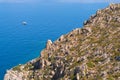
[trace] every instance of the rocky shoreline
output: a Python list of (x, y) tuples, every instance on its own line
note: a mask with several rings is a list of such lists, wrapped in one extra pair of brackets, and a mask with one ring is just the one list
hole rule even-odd
[(98, 10), (96, 14), (91, 16), (90, 19), (84, 22), (84, 27), (82, 28), (78, 28), (72, 31), (65, 35), (63, 35), (58, 39), (54, 42), (50, 40), (47, 41), (46, 47), (41, 53), (40, 57), (33, 60), (25, 64), (16, 66), (13, 68), (7, 71), (5, 75), (4, 80), (120, 80), (120, 58), (119, 60), (120, 54), (120, 4), (109, 4), (111, 5), (106, 8), (101, 10)]

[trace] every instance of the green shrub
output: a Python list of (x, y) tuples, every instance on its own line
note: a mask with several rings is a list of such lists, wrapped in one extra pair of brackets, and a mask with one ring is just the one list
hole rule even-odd
[(87, 64), (87, 66), (91, 68), (95, 67), (95, 64), (93, 62), (89, 61)]
[(20, 65), (16, 66), (12, 68), (14, 71), (21, 71), (20, 67), (22, 66)]

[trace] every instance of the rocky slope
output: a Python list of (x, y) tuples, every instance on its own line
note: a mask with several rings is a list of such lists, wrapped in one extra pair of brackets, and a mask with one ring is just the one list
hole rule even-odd
[(5, 76), (4, 80), (120, 80), (120, 4), (111, 4), (110, 6), (104, 9), (100, 10), (98, 10), (96, 14), (90, 17), (90, 19), (84, 22), (84, 27), (80, 29), (81, 28), (78, 28), (65, 35), (62, 35), (59, 39), (54, 42), (50, 40), (47, 41), (46, 48), (41, 52), (41, 56), (23, 65), (19, 65), (15, 67), (10, 70), (9, 69), (5, 75)]

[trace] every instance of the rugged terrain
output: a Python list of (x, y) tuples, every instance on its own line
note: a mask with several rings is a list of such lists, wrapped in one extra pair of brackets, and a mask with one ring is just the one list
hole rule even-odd
[(7, 71), (4, 80), (120, 80), (120, 4), (110, 4), (107, 8), (100, 10), (97, 11), (96, 14), (91, 16), (90, 19), (84, 22), (84, 27), (82, 28), (78, 28), (65, 35), (62, 35), (59, 39), (54, 42), (50, 40), (47, 41), (46, 47), (41, 53), (40, 57), (33, 60), (23, 65), (19, 65)]

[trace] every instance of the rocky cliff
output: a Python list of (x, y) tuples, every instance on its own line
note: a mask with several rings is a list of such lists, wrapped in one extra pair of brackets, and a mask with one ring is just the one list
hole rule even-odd
[(95, 13), (97, 14), (91, 16), (90, 19), (84, 22), (84, 27), (82, 28), (78, 28), (65, 35), (62, 35), (59, 39), (54, 42), (50, 40), (47, 41), (46, 47), (41, 53), (40, 57), (33, 60), (23, 65), (19, 65), (7, 71), (4, 80), (120, 80), (120, 4), (112, 4), (105, 9), (99, 10)]

